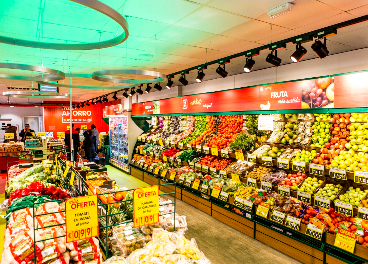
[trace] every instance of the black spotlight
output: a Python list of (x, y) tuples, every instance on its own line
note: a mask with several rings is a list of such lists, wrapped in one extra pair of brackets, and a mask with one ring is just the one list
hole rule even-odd
[(85, 104), (86, 103), (82, 102), (81, 107), (84, 108)]
[(275, 55), (274, 55), (272, 50), (270, 54), (269, 53), (266, 59), (266, 63), (267, 62), (277, 67), (281, 64), (281, 58), (278, 58), (277, 55), (277, 50), (275, 50)]
[(92, 106), (93, 105), (97, 104), (93, 101), (96, 99), (92, 99), (91, 102)]
[(205, 75), (203, 71), (202, 69), (202, 71), (198, 71), (198, 74), (196, 80), (199, 84), (200, 83), (202, 82)]
[(251, 58), (247, 58), (246, 61), (245, 65), (244, 66), (244, 71), (246, 72), (250, 72), (252, 69), (255, 63), (255, 61), (250, 57)]
[(315, 53), (316, 53), (319, 58), (323, 58), (327, 56), (328, 56), (329, 52), (326, 45), (326, 38), (324, 38), (324, 42), (323, 44), (320, 40), (316, 40), (315, 43), (313, 43), (311, 47)]
[(102, 99), (102, 102), (106, 103), (104, 102), (109, 102), (108, 97), (107, 99), (107, 95)]
[(89, 106), (90, 106), (90, 104), (88, 100), (87, 99), (86, 105)]
[(166, 86), (167, 89), (171, 89), (171, 88), (173, 85), (173, 80), (172, 82), (171, 78), (169, 78), (167, 83)]
[(158, 90), (159, 91), (163, 90), (162, 89), (161, 85), (158, 83), (157, 82), (154, 86), (154, 88)]
[(118, 99), (117, 94), (117, 92), (114, 92), (114, 95), (111, 97), (115, 100), (117, 100)]
[(223, 78), (227, 77), (228, 73), (225, 69), (225, 65), (224, 64), (222, 68), (220, 64), (216, 70), (217, 73)]
[(125, 90), (123, 94), (124, 97), (127, 98), (129, 97), (129, 93), (128, 95), (127, 90)]
[(132, 96), (137, 92), (133, 89), (135, 88), (132, 88), (129, 94), (129, 96)]
[(185, 74), (181, 75), (181, 77), (179, 78), (179, 82), (181, 82), (185, 87), (188, 83), (188, 81), (186, 79)]
[(145, 93), (149, 93), (150, 92), (152, 88), (148, 82), (145, 92)]
[(296, 45), (296, 50), (290, 57), (290, 59), (294, 62), (299, 62), (302, 58), (307, 52), (307, 51), (300, 43)]
[(102, 103), (101, 97), (100, 96), (96, 102), (97, 103)]
[(76, 108), (80, 109), (78, 108), (80, 108), (80, 104), (78, 103), (76, 106)]

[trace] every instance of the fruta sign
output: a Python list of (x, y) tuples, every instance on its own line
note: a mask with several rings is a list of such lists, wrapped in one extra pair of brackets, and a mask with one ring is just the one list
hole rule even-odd
[(71, 242), (92, 237), (95, 237), (99, 235), (98, 220), (98, 206), (97, 195), (90, 195), (92, 196), (87, 196), (72, 198), (67, 200), (65, 208), (66, 212), (66, 243)]
[(149, 187), (140, 188), (134, 190), (133, 197), (133, 215), (134, 227), (138, 227), (159, 222), (159, 186), (151, 186)]

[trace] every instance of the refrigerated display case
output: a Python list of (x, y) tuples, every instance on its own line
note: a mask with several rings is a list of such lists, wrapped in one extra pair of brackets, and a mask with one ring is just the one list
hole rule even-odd
[(110, 115), (109, 120), (110, 146), (110, 163), (115, 166), (125, 171), (129, 172), (129, 167), (128, 169), (129, 161), (128, 126), (128, 116), (117, 116), (111, 117)]

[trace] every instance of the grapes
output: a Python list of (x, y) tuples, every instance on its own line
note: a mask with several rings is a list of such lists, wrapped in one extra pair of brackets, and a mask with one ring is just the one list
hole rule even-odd
[(322, 94), (322, 89), (318, 89), (316, 93), (318, 95)]
[(326, 92), (322, 92), (322, 95), (325, 96), (326, 96)]
[(309, 95), (311, 99), (315, 99), (316, 97), (315, 93), (311, 92), (313, 93), (309, 93), (311, 94)]
[(316, 93), (318, 89), (319, 88), (313, 88), (311, 91), (311, 93), (316, 94)]
[(328, 100), (323, 100), (321, 106), (326, 106), (328, 104)]
[(307, 94), (307, 92), (302, 92), (302, 95), (305, 97)]
[(319, 106), (321, 103), (321, 101), (316, 101), (315, 104), (317, 106)]
[(319, 96), (316, 100), (317, 102), (321, 102), (322, 100), (321, 96), (320, 98)]

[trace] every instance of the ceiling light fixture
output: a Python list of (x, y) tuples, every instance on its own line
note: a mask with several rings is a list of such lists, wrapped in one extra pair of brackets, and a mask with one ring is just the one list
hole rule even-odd
[(125, 90), (123, 94), (124, 97), (127, 98), (129, 97), (129, 93), (128, 95), (127, 90)]
[(153, 88), (149, 85), (151, 84), (147, 84), (147, 86), (145, 92), (145, 93), (149, 93), (152, 89)]
[(142, 95), (143, 93), (143, 91), (141, 87), (143, 86), (141, 85), (139, 85), (137, 90), (135, 91), (139, 94)]
[(292, 11), (293, 3), (291, 2), (287, 2), (275, 7), (268, 10), (268, 13), (267, 13), (270, 18), (275, 18), (279, 16), (283, 15), (291, 11)]
[(246, 60), (246, 62), (244, 66), (244, 71), (249, 73), (252, 69), (255, 63), (255, 61), (250, 57), (251, 58), (247, 57)]
[(302, 58), (307, 52), (307, 51), (300, 43), (296, 45), (296, 50), (290, 57), (290, 59), (294, 62), (299, 62)]
[(87, 99), (86, 105), (89, 106), (90, 106), (90, 103)]
[(82, 102), (81, 107), (84, 108), (85, 104), (86, 103)]
[(217, 75), (218, 74), (223, 78), (227, 77), (228, 73), (225, 69), (225, 65), (224, 64), (222, 68), (220, 64), (216, 70)]
[(108, 97), (107, 99), (107, 95), (105, 95), (105, 96), (102, 100), (102, 102), (107, 103), (105, 102), (109, 102)]
[(156, 83), (154, 86), (154, 88), (158, 90), (159, 91), (163, 90), (162, 89), (162, 85), (161, 87), (160, 83)]
[(117, 93), (118, 92), (114, 92), (114, 95), (111, 97), (115, 100), (118, 100)]
[(200, 83), (202, 82), (205, 75), (203, 71), (202, 69), (202, 71), (198, 71), (198, 74), (196, 80), (199, 84)]
[(188, 83), (188, 80), (186, 80), (185, 73), (184, 75), (183, 73), (179, 79), (179, 83), (180, 81), (185, 87)]
[(315, 53), (316, 53), (318, 57), (322, 59), (323, 58), (327, 56), (328, 56), (329, 52), (326, 45), (326, 38), (324, 38), (324, 42), (323, 44), (320, 40), (316, 40), (315, 43), (313, 43), (311, 47)]
[(101, 97), (100, 96), (96, 102), (97, 103), (102, 103)]
[[(266, 63), (267, 62), (277, 67), (281, 64), (281, 58), (278, 58), (277, 55), (277, 50), (273, 50), (272, 50), (270, 54), (269, 53), (266, 59)], [(275, 51), (275, 55), (272, 53)]]
[(129, 94), (129, 96), (132, 96), (137, 92), (133, 89), (135, 88), (132, 88)]
[(173, 80), (172, 82), (171, 78), (168, 78), (168, 83), (167, 81), (166, 87), (167, 89), (171, 89), (173, 85)]

